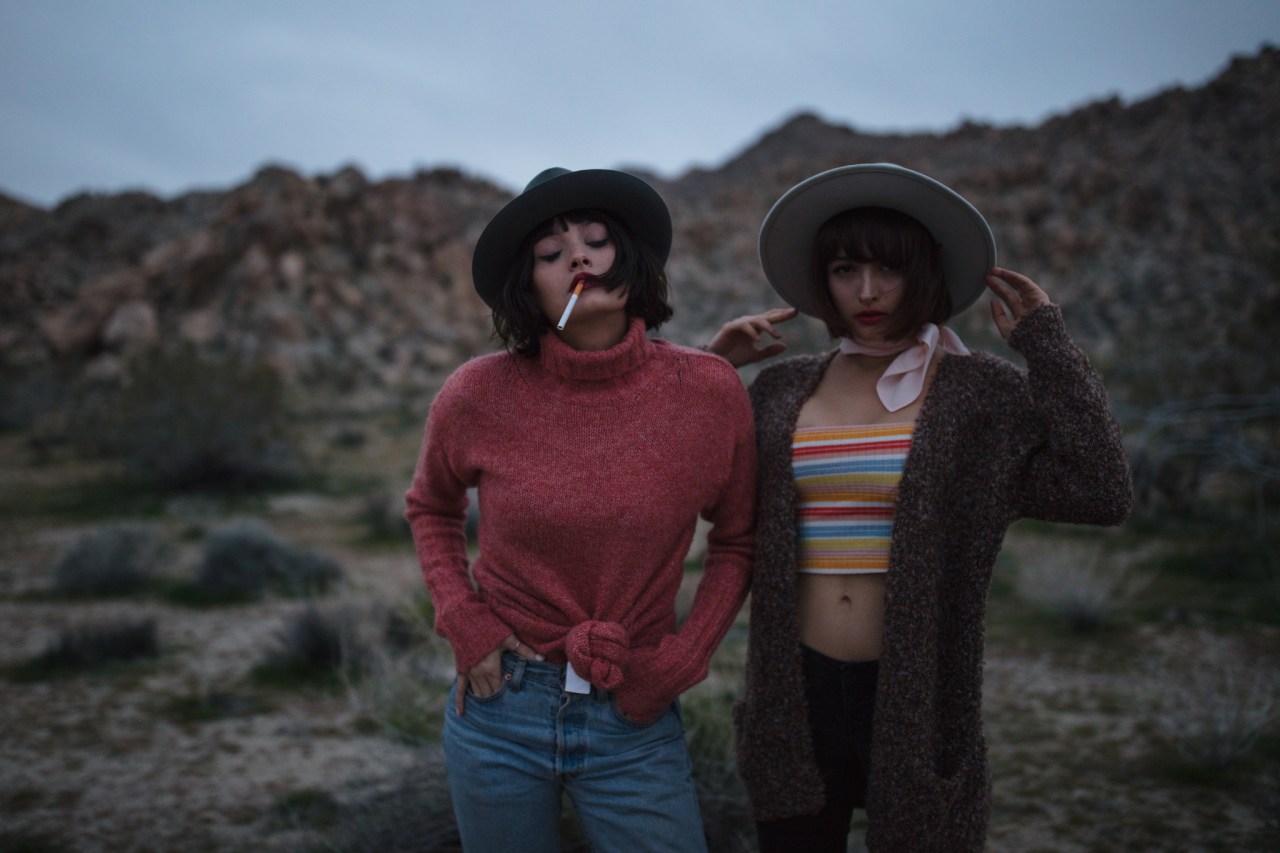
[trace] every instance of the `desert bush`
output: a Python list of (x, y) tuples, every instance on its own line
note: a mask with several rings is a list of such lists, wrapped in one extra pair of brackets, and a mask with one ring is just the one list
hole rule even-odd
[(53, 568), (53, 592), (60, 596), (79, 597), (129, 594), (143, 590), (153, 583), (160, 565), (167, 555), (167, 549), (152, 529), (136, 525), (110, 524), (81, 535), (58, 556)]
[(323, 592), (340, 579), (342, 573), (337, 563), (322, 554), (302, 549), (278, 537), (262, 521), (247, 519), (232, 522), (214, 531), (205, 542), (194, 582), (196, 591), (207, 599), (218, 601), (253, 600), (269, 589), (292, 595), (309, 595)]
[[(439, 740), (444, 706), (455, 672), (451, 648), (432, 631), (432, 612), (426, 595), (418, 595), (412, 603), (399, 605), (386, 611), (381, 618), (380, 631), (364, 642), (365, 656), (362, 677), (350, 687), (352, 702), (361, 711), (363, 726), (395, 740), (417, 746), (424, 746)], [(378, 631), (379, 623), (375, 617), (374, 631)]]
[[(1174, 393), (1144, 408), (1121, 407), (1132, 465), (1136, 507), (1140, 514), (1167, 524), (1198, 516), (1211, 518), (1239, 529), (1240, 535), (1262, 540), (1271, 539), (1280, 487), (1280, 392), (1275, 387), (1260, 392), (1240, 394), (1214, 392), (1193, 398)], [(1227, 500), (1222, 492), (1223, 483), (1235, 481)], [(1212, 500), (1205, 500), (1212, 482), (1217, 491)]]
[(99, 668), (114, 662), (126, 662), (156, 657), (160, 653), (157, 628), (154, 618), (138, 619), (125, 619), (98, 624), (67, 628), (61, 631), (57, 639), (41, 654), (11, 671), (10, 676), (15, 680), (25, 682)]
[(337, 686), (344, 674), (350, 675), (359, 673), (364, 655), (355, 638), (353, 618), (349, 612), (326, 614), (311, 605), (289, 618), (277, 635), (278, 645), (253, 669), (252, 678), (259, 683), (283, 687), (306, 686)]
[(1213, 658), (1176, 662), (1165, 660), (1152, 663), (1154, 719), (1185, 761), (1215, 769), (1226, 767), (1251, 752), (1260, 735), (1280, 716), (1280, 708), (1277, 704), (1277, 683), (1275, 675), (1227, 650)]
[(323, 829), (334, 825), (340, 813), (341, 807), (338, 801), (330, 792), (313, 788), (303, 788), (284, 795), (276, 800), (268, 812), (273, 824), (314, 829)]
[(415, 746), (425, 746), (439, 741), (450, 681), (442, 678), (416, 655), (393, 659), (382, 658), (353, 688), (355, 702), (367, 727), (393, 740)]
[(228, 357), (219, 359), (201, 355), (189, 345), (161, 353), (140, 364), (127, 384), (84, 401), (73, 438), (82, 448), (122, 458), (130, 470), (169, 488), (232, 489), (254, 488), (290, 481), (301, 473), (302, 461), (293, 438), (281, 379), (269, 366)]
[(1087, 632), (1098, 628), (1119, 608), (1128, 603), (1151, 583), (1153, 576), (1124, 565), (1113, 555), (1104, 558), (1101, 547), (1095, 542), (1055, 541), (1052, 548), (1037, 549), (1036, 553), (1022, 559), (1015, 578), (1015, 587), (1019, 598), (1067, 620), (1073, 631)]
[(366, 531), (366, 538), (376, 541), (388, 541), (411, 542), (410, 526), (404, 516), (405, 504), (402, 492), (391, 493), (379, 492), (367, 495), (362, 499), (358, 515), (358, 519)]
[[(382, 632), (382, 644), (393, 654), (439, 647), (441, 640), (434, 630), (435, 612), (431, 597), (422, 588), (407, 602), (403, 602), (386, 612)], [(445, 652), (452, 654), (446, 645)]]
[(730, 711), (734, 693), (712, 678), (687, 692), (680, 702), (687, 735), (687, 742), (709, 849), (731, 853), (754, 850), (755, 830), (749, 814), (745, 790), (737, 774), (734, 747), (734, 735)]
[(427, 754), (390, 789), (371, 794), (344, 807), (325, 847), (344, 853), (416, 853), (421, 850), (436, 853), (459, 853), (462, 849), (452, 809), (452, 803), (438, 753)]
[(331, 447), (349, 449), (363, 447), (368, 441), (367, 431), (358, 427), (347, 425), (341, 425), (326, 431), (326, 441)]
[(20, 430), (32, 428), (42, 417), (52, 412), (65, 411), (72, 402), (71, 382), (66, 377), (49, 368), (18, 370), (11, 368), (0, 372), (0, 430)]

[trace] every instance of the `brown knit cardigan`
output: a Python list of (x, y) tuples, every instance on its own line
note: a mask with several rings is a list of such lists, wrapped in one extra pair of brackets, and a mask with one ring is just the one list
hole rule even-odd
[[(986, 353), (943, 358), (920, 413), (901, 481), (892, 540), (870, 773), (868, 846), (877, 851), (963, 851), (983, 849), (991, 806), (981, 711), (985, 602), (992, 569), (1008, 525), (1018, 518), (1114, 525), (1126, 519), (1133, 498), (1128, 465), (1100, 378), (1068, 337), (1058, 308), (1050, 304), (1027, 313), (1012, 333), (1009, 344), (1027, 359), (1027, 371)], [(749, 792), (754, 818), (764, 820), (818, 812), (825, 796), (814, 758), (804, 690), (796, 611), (795, 497), (791, 455), (792, 436), (800, 407), (812, 394), (834, 354), (794, 357), (761, 372), (750, 391), (756, 421), (759, 483), (757, 552), (752, 585), (746, 693), (734, 709), (738, 768)]]

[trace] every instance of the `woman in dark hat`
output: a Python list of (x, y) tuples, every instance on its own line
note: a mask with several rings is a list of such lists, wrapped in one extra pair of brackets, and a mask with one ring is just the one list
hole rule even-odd
[[(474, 287), (493, 310), (494, 328), (509, 350), (471, 360), (453, 373), (432, 403), (406, 510), (436, 613), (436, 629), (454, 647), (457, 675), (442, 734), (447, 774), (464, 847), (470, 851), (558, 851), (562, 791), (570, 796), (594, 850), (683, 851), (706, 849), (676, 697), (707, 675), (708, 661), (745, 599), (753, 551), (755, 449), (749, 404), (739, 376), (722, 359), (647, 336), (671, 315), (663, 266), (672, 240), (668, 209), (651, 186), (617, 170), (542, 172), (490, 222), (477, 243), (473, 263)], [(688, 617), (677, 627), (675, 600), (699, 515), (711, 522), (701, 579)], [(469, 562), (463, 524), (470, 487), (479, 490), (479, 556)]]
[[(981, 214), (953, 190), (919, 173), (887, 163), (836, 168), (803, 181), (778, 199), (760, 232), (760, 258), (770, 284), (794, 309), (822, 320), (841, 345), (827, 355), (795, 357), (761, 371), (750, 389), (758, 440), (759, 500), (745, 698), (735, 707), (739, 771), (748, 789), (763, 851), (844, 851), (854, 807), (867, 808), (869, 849), (890, 851), (974, 851), (983, 849), (991, 803), (981, 713), (985, 598), (1005, 528), (1020, 516), (1075, 523), (1119, 524), (1130, 510), (1131, 486), (1125, 456), (1101, 381), (1064, 330), (1061, 312), (1029, 278), (995, 266), (995, 239)], [(986, 288), (995, 293), (991, 314), (1001, 335), (1027, 360), (1026, 372), (989, 354), (970, 352), (944, 322), (976, 301)], [(728, 324), (709, 347), (740, 364), (761, 357), (753, 343), (791, 313), (781, 310)]]

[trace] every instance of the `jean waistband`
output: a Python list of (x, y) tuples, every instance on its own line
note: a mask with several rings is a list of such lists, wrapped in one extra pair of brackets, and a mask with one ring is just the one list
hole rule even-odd
[[(504, 651), (502, 655), (502, 669), (510, 689), (519, 691), (526, 683), (542, 685), (563, 691), (565, 687), (565, 678), (568, 665), (564, 663), (553, 663), (529, 659), (510, 651)], [(598, 699), (609, 699), (610, 693), (593, 685), (589, 696)]]

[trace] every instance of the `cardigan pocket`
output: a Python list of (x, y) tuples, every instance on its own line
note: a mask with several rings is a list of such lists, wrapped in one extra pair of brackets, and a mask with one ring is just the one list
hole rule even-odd
[[(979, 748), (968, 755), (954, 774), (944, 776), (935, 772), (931, 774), (936, 785), (938, 803), (931, 843), (938, 846), (920, 848), (944, 851), (982, 850), (987, 820), (986, 773), (985, 749)], [(974, 826), (980, 827), (975, 839)]]
[(870, 848), (917, 853), (952, 853), (956, 851), (981, 850), (986, 824), (985, 757), (980, 751), (968, 756), (954, 774), (943, 776), (928, 764), (915, 761), (906, 778), (897, 775), (890, 787), (879, 788), (874, 773), (870, 781), (873, 801), (868, 839)]

